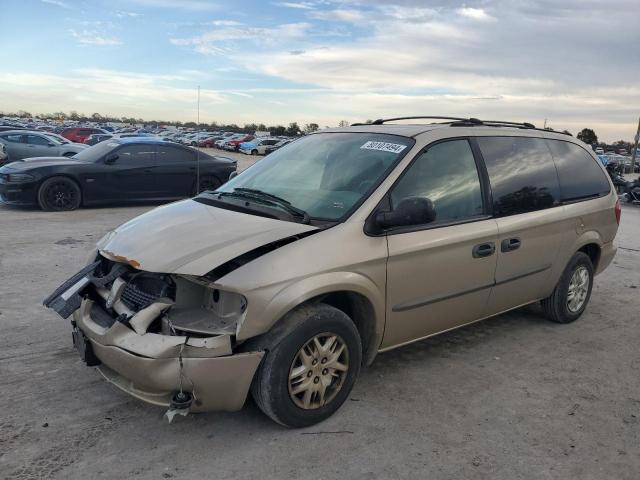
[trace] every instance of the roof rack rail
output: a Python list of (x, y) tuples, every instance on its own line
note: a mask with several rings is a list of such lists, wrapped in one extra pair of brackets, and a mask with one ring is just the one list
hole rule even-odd
[[(374, 120), (371, 124), (374, 125), (381, 125), (387, 122), (394, 121), (402, 120), (425, 119), (441, 120), (458, 121), (468, 121), (471, 119), (467, 119), (458, 117), (436, 116), (408, 116), (406, 117), (402, 117), (382, 119), (382, 118)], [(444, 123), (449, 123), (448, 121)]]
[[(497, 120), (483, 120), (476, 118), (446, 117), (448, 116), (409, 116), (405, 117), (401, 117), (382, 119), (377, 119), (370, 123), (355, 123), (351, 126), (376, 125), (381, 125), (387, 122), (403, 120), (418, 120), (422, 119), (437, 120), (446, 120), (441, 124), (448, 124), (451, 126), (469, 126), (512, 127), (524, 129), (530, 129), (542, 131), (554, 131), (549, 129), (536, 127), (534, 124), (527, 122), (516, 122)], [(565, 132), (554, 132), (567, 135)]]

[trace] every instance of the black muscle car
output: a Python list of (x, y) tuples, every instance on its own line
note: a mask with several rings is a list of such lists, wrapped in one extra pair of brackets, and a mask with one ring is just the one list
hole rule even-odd
[(0, 168), (0, 200), (6, 204), (21, 205), (38, 205), (45, 211), (73, 210), (80, 206), (135, 201), (166, 201), (193, 196), (204, 190), (215, 189), (228, 180), (231, 173), (236, 171), (236, 161), (225, 157), (215, 157), (188, 147), (155, 138), (136, 137), (105, 141), (84, 150), (71, 158), (59, 157), (36, 157), (10, 163)]

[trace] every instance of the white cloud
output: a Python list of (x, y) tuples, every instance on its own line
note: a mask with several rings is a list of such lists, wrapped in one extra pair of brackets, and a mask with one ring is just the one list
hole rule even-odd
[(315, 5), (311, 2), (274, 2), (273, 5), (278, 6), (289, 8), (308, 10), (316, 8), (315, 7)]
[(178, 0), (180, 1), (172, 0), (129, 0), (135, 3), (144, 6), (158, 8), (166, 8), (183, 10), (202, 11), (218, 10), (221, 8), (218, 4), (205, 0)]
[(479, 8), (465, 7), (456, 9), (456, 13), (459, 15), (473, 20), (486, 22), (489, 21), (496, 21), (495, 17), (489, 15), (483, 9)]
[(362, 20), (365, 18), (365, 14), (361, 11), (353, 9), (337, 9), (333, 10), (314, 11), (309, 13), (309, 17), (316, 19), (322, 20), (335, 21), (350, 22), (354, 23)]
[(68, 32), (76, 39), (79, 44), (84, 45), (108, 46), (121, 45), (122, 43), (119, 39), (112, 37), (106, 37), (94, 31), (87, 30), (77, 31), (72, 29)]
[(291, 40), (302, 38), (310, 27), (308, 23), (302, 22), (298, 23), (283, 24), (273, 27), (253, 27), (235, 23), (232, 25), (224, 24), (223, 28), (217, 28), (195, 37), (185, 38), (173, 38), (169, 41), (176, 46), (192, 46), (196, 52), (208, 55), (222, 55), (230, 52), (236, 42), (245, 41), (251, 41), (258, 42), (262, 45), (272, 45), (283, 44)]
[(63, 8), (68, 9), (72, 8), (69, 4), (63, 1), (59, 0), (41, 0), (42, 3), (53, 5)]
[(134, 18), (142, 16), (142, 15), (143, 14), (134, 12), (126, 11), (116, 11), (115, 13), (116, 17), (121, 18)]
[[(197, 94), (195, 86), (188, 88), (182, 86), (187, 77), (180, 75), (156, 75), (99, 69), (77, 69), (70, 75), (61, 76), (46, 74), (22, 73), (0, 73), (0, 89), (12, 98), (12, 104), (6, 104), (4, 108), (21, 108), (42, 114), (45, 107), (48, 111), (68, 111), (72, 109), (79, 111), (96, 112), (117, 116), (132, 116), (146, 118), (189, 120), (194, 117)], [(204, 88), (201, 91), (201, 109), (205, 112), (219, 112), (220, 105), (230, 104), (230, 98), (220, 91)]]
[(242, 25), (242, 23), (236, 21), (230, 20), (215, 20), (211, 22), (211, 25), (218, 26), (235, 26)]

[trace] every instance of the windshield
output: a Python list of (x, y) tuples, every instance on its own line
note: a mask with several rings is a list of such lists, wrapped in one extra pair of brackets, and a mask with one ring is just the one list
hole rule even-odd
[(304, 211), (313, 219), (340, 220), (354, 207), (359, 204), (384, 177), (390, 169), (415, 143), (413, 139), (394, 135), (355, 133), (321, 133), (304, 137), (277, 150), (219, 188), (216, 192), (231, 192), (238, 188), (249, 188), (275, 195), (289, 202), (292, 206)]
[(89, 147), (74, 155), (74, 160), (78, 160), (90, 162), (94, 162), (99, 159), (119, 145), (119, 144), (112, 141), (105, 141)]

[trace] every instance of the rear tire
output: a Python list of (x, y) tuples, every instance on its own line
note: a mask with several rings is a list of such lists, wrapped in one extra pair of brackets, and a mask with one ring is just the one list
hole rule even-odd
[(255, 155), (254, 156), (258, 155), (258, 151), (255, 149), (251, 151), (251, 155)]
[(547, 298), (541, 301), (541, 306), (546, 317), (550, 320), (557, 323), (570, 323), (578, 319), (584, 311), (589, 301), (593, 285), (594, 269), (590, 257), (582, 252), (576, 252), (569, 262), (558, 282), (552, 294)]
[(60, 176), (56, 176), (45, 180), (40, 186), (38, 190), (37, 199), (40, 208), (45, 211), (68, 211), (77, 209), (81, 203), (81, 192), (80, 188), (76, 182), (69, 178)]
[(297, 308), (289, 313), (269, 332), (257, 340), (255, 347), (267, 350), (251, 386), (251, 393), (256, 403), (263, 412), (275, 421), (287, 427), (300, 428), (321, 422), (333, 414), (344, 402), (350, 393), (360, 370), (362, 354), (361, 340), (355, 325), (347, 315), (334, 307), (324, 304)]

